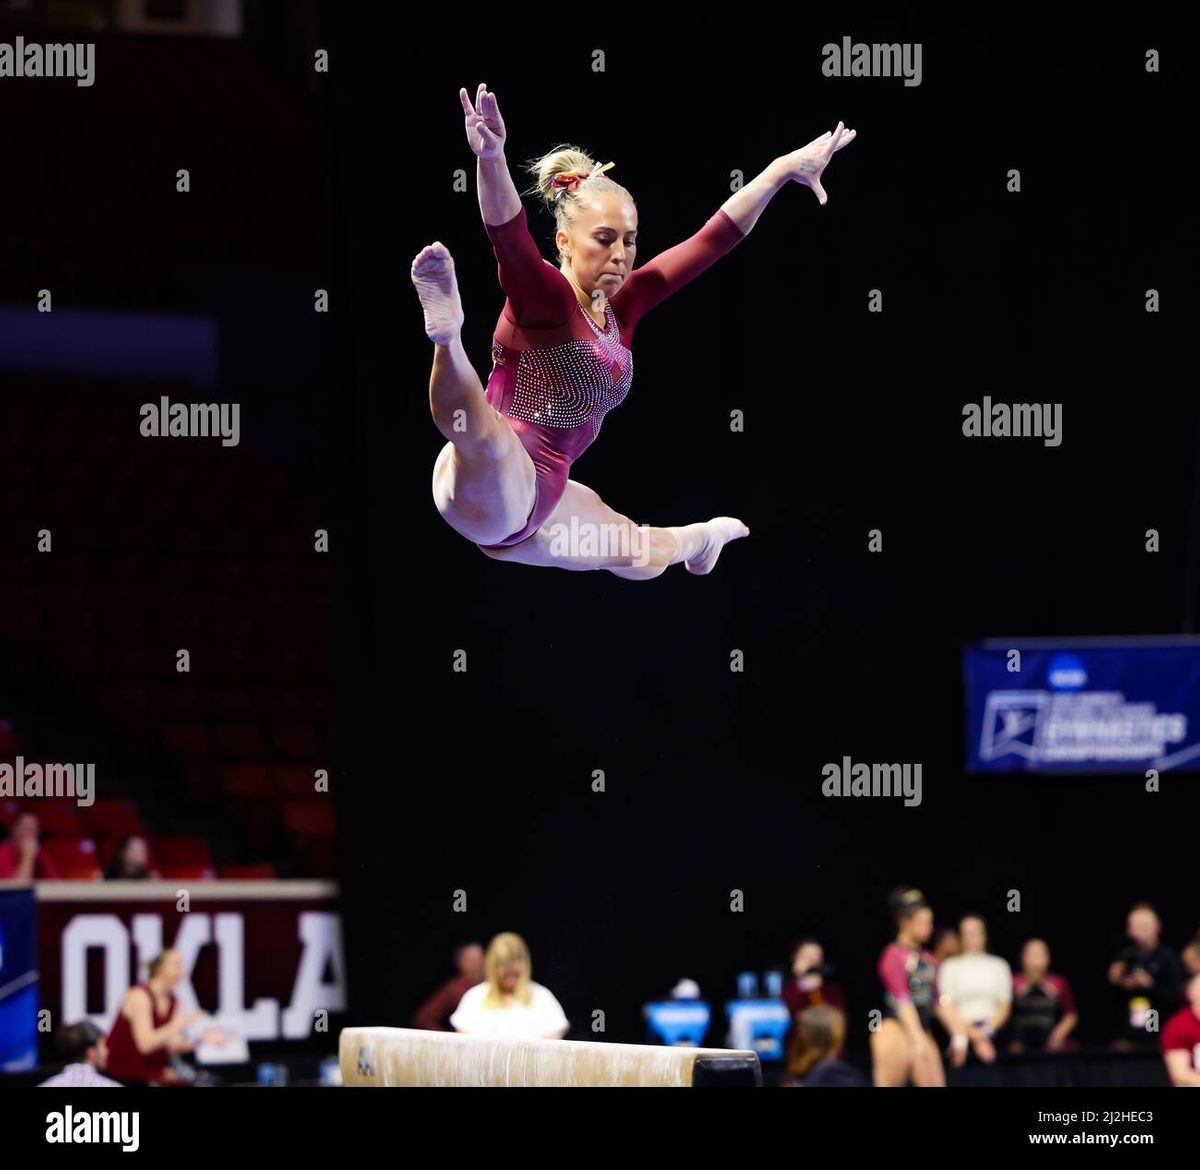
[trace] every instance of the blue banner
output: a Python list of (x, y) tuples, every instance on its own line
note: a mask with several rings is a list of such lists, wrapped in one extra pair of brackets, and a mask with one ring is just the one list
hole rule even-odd
[(645, 1006), (644, 1012), (648, 1025), (651, 1043), (678, 1045), (702, 1046), (710, 1024), (711, 1010), (707, 1003), (699, 1000), (671, 1000), (650, 1003)]
[(767, 999), (740, 999), (727, 1002), (726, 1009), (729, 1025), (729, 1046), (734, 1049), (754, 1050), (762, 1062), (784, 1060), (786, 1036), (792, 1019), (784, 1001)]
[(37, 1066), (37, 1026), (38, 998), (36, 952), (36, 907), (33, 887), (0, 889), (0, 1072), (26, 1071)]
[(1089, 639), (1052, 641), (993, 640), (965, 650), (964, 666), (967, 715), (967, 766), (969, 771), (1110, 772), (1143, 773), (1149, 769), (1200, 770), (1200, 638), (1165, 639)]

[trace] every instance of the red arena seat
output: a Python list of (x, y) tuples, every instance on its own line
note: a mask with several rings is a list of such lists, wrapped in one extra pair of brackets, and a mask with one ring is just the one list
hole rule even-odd
[(217, 872), (219, 877), (224, 880), (275, 880), (279, 877), (276, 868), (273, 864), (264, 862), (254, 863), (226, 864), (218, 867)]
[(43, 841), (43, 846), (57, 869), (60, 878), (67, 880), (94, 880), (101, 877), (102, 873), (95, 844), (90, 838), (56, 838)]

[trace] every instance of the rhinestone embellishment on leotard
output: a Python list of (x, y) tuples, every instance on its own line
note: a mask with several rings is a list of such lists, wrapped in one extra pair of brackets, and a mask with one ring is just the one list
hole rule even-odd
[(580, 305), (595, 335), (591, 341), (575, 340), (553, 347), (521, 351), (519, 355), (513, 400), (507, 413), (521, 420), (553, 428), (573, 428), (591, 421), (597, 431), (605, 414), (626, 398), (632, 379), (632, 354), (621, 342), (612, 307), (606, 304), (607, 330), (602, 330)]

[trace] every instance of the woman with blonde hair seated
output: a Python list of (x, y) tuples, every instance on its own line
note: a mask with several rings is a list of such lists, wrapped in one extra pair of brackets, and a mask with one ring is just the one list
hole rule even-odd
[(556, 997), (545, 987), (531, 980), (531, 956), (524, 941), (517, 933), (505, 932), (492, 939), (485, 957), (485, 981), (467, 990), (449, 1022), (456, 1031), (477, 1036), (513, 1039), (561, 1039), (567, 1031), (569, 1023)]

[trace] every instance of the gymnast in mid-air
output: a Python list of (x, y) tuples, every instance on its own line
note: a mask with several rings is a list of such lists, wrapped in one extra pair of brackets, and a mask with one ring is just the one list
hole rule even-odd
[[(641, 316), (689, 283), (747, 235), (773, 196), (791, 180), (812, 188), (822, 206), (828, 201), (820, 178), (831, 157), (856, 136), (839, 121), (835, 129), (780, 157), (729, 197), (696, 233), (635, 269), (639, 217), (632, 196), (601, 166), (576, 147), (560, 146), (531, 165), (537, 191), (555, 214), (558, 267), (541, 257), (504, 155), (506, 129), (495, 94), (480, 84), (473, 104), (466, 89), (459, 90), (468, 142), (477, 159), (478, 193), (483, 222), (494, 249), (506, 301), (492, 343), (493, 367), (485, 389), (460, 340), (464, 317), (452, 256), (440, 241), (422, 248), (410, 269), (434, 349), (429, 399), (435, 425), (447, 441), (434, 464), (433, 495), (439, 511), (448, 524), (492, 558), (576, 570), (605, 569), (626, 579), (649, 580), (680, 561), (693, 575), (711, 572), (725, 544), (750, 533), (740, 520), (725, 516), (675, 527), (641, 526), (609, 507), (592, 489), (567, 477), (572, 464), (595, 439), (605, 414), (626, 397), (632, 380), (632, 340)], [(622, 533), (620, 547), (594, 535)]]

